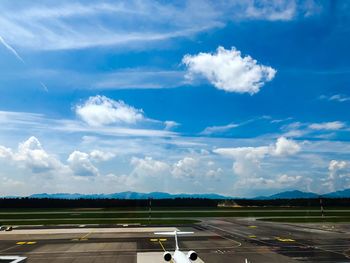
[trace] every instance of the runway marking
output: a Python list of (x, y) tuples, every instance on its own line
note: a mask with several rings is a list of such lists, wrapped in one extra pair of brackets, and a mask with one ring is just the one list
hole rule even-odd
[(168, 241), (167, 240), (167, 239), (162, 238), (164, 239), (159, 239), (159, 241), (164, 242)]
[(150, 239), (151, 242), (158, 242), (158, 239)]
[(166, 252), (166, 251), (161, 241), (159, 241), (159, 243), (164, 252)]
[(32, 241), (28, 241), (30, 242), (24, 241), (20, 241), (15, 244), (17, 245), (33, 245), (37, 243), (38, 242)]
[(249, 238), (256, 238), (256, 236), (254, 235), (250, 235)]
[(295, 240), (287, 238), (284, 238), (276, 237), (277, 240), (283, 242), (295, 242)]
[(251, 225), (253, 226), (248, 226), (248, 228), (257, 228), (257, 226)]
[(87, 237), (93, 232), (90, 232), (86, 234), (78, 239), (78, 241), (86, 241), (89, 239)]

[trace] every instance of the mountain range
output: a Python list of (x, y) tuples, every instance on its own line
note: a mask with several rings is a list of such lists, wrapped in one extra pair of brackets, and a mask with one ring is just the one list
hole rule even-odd
[[(241, 199), (234, 197), (215, 194), (173, 194), (162, 192), (154, 192), (148, 193), (132, 192), (128, 191), (126, 192), (115, 193), (109, 194), (97, 194), (61, 193), (49, 194), (45, 193), (39, 194), (35, 194), (28, 196), (31, 198), (46, 198), (69, 199), (133, 199), (149, 199), (147, 198), (159, 199), (189, 198), (218, 199)], [(268, 196), (261, 196), (249, 199), (263, 200), (282, 199), (312, 198), (316, 198), (320, 197), (329, 198), (350, 198), (350, 188), (345, 190), (332, 192), (322, 195), (310, 192), (304, 192), (296, 190), (292, 191), (287, 191)]]

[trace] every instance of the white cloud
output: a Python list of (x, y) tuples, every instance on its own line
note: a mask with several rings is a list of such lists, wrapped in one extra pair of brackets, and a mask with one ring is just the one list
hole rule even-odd
[(301, 147), (295, 142), (296, 141), (290, 140), (284, 137), (279, 137), (281, 138), (278, 138), (276, 143), (275, 148), (272, 153), (274, 155), (281, 156), (292, 155), (300, 151)]
[[(135, 68), (131, 69), (126, 69), (117, 71), (112, 73), (98, 75), (100, 80), (90, 80), (96, 83), (93, 84), (93, 88), (98, 88), (118, 90), (127, 89), (162, 89), (175, 88), (183, 85), (187, 83), (185, 77), (184, 79), (185, 72), (181, 71), (161, 70), (142, 68)], [(81, 78), (89, 79), (89, 76), (81, 76)]]
[(281, 175), (279, 175), (273, 178), (269, 178), (259, 177), (248, 178), (245, 180), (239, 181), (238, 185), (235, 187), (244, 187), (242, 188), (251, 187), (257, 189), (283, 189), (288, 188), (295, 187), (302, 182), (303, 179), (302, 176), (289, 176), (285, 174)]
[(224, 133), (239, 126), (240, 125), (236, 124), (231, 123), (223, 126), (213, 126), (207, 127), (199, 134), (204, 135), (208, 135)]
[(187, 78), (193, 79), (197, 76), (205, 77), (208, 81), (218, 89), (230, 92), (255, 94), (259, 92), (262, 86), (273, 79), (277, 71), (271, 67), (258, 64), (256, 60), (249, 56), (243, 57), (241, 56), (241, 52), (233, 47), (230, 51), (222, 47), (218, 47), (216, 53), (200, 53), (196, 55), (185, 55), (182, 61), (188, 68)]
[(120, 1), (116, 2), (111, 0), (97, 1), (61, 0), (48, 4), (41, 1), (30, 2), (23, 1), (20, 6), (12, 1), (0, 1), (0, 7), (3, 12), (0, 21), (0, 33), (11, 45), (22, 48), (52, 50), (75, 49), (112, 46), (144, 48), (146, 44), (156, 45), (160, 42), (183, 37), (191, 37), (201, 32), (223, 26), (230, 21), (252, 20), (253, 19), (273, 21), (286, 21), (297, 18), (298, 15), (306, 17), (316, 13), (319, 8), (313, 1), (281, 0), (212, 1), (208, 0), (196, 1), (181, 1), (181, 5), (174, 3), (145, 0), (141, 1), (136, 0)]
[(282, 184), (283, 181), (287, 181), (292, 179), (285, 176), (272, 178), (271, 174), (264, 173), (261, 167), (261, 164), (264, 159), (268, 157), (276, 157), (280, 158), (295, 154), (300, 151), (300, 146), (295, 142), (282, 137), (279, 137), (274, 145), (254, 147), (219, 148), (214, 150), (213, 152), (233, 159), (234, 160), (232, 168), (234, 173), (238, 178), (235, 185), (235, 188), (253, 186), (251, 185), (262, 187), (263, 185), (268, 186), (268, 185), (276, 187)]
[(89, 154), (83, 152), (77, 151), (73, 151), (69, 156), (67, 160), (69, 166), (76, 175), (83, 176), (95, 176), (99, 175), (99, 171), (98, 170), (91, 162)]
[(11, 149), (9, 148), (3, 147), (5, 146), (0, 146), (0, 158), (12, 158), (13, 154)]
[[(139, 48), (143, 48), (146, 43), (156, 44), (160, 41), (164, 41), (176, 38), (192, 36), (199, 32), (214, 28), (222, 25), (217, 16), (216, 12), (203, 1), (200, 8), (196, 5), (187, 2), (183, 5), (163, 4), (153, 1), (142, 1), (134, 0), (117, 2), (113, 1), (92, 1), (88, 2), (75, 0), (67, 1), (63, 0), (49, 5), (40, 2), (29, 4), (15, 5), (2, 3), (1, 7), (4, 12), (0, 20), (0, 33), (14, 46), (33, 49), (50, 50), (78, 49), (95, 47), (116, 46), (131, 47), (135, 45)], [(190, 20), (188, 14), (193, 14)]]
[(4, 47), (8, 50), (19, 60), (23, 63), (25, 63), (23, 59), (13, 47), (11, 46), (0, 36), (0, 43), (4, 45)]
[(274, 21), (282, 20), (282, 21), (286, 20), (290, 20), (294, 18), (297, 12), (297, 6), (296, 2), (292, 0), (286, 1), (278, 1), (264, 0), (260, 0), (257, 5), (255, 1), (247, 1), (248, 3), (246, 11), (245, 16), (252, 19), (260, 19)]
[(82, 105), (78, 105), (75, 109), (78, 116), (84, 121), (90, 125), (95, 127), (113, 124), (118, 123), (134, 124), (139, 121), (144, 120), (143, 111), (135, 108), (126, 104), (122, 101), (116, 101), (106, 97), (97, 95), (99, 96), (91, 97)]
[(322, 100), (334, 101), (339, 102), (346, 102), (350, 101), (350, 97), (346, 95), (342, 94), (335, 94), (331, 96), (321, 95), (319, 98)]
[(180, 125), (180, 124), (174, 121), (166, 121), (164, 122), (165, 128), (166, 130), (170, 130)]
[(309, 128), (313, 130), (339, 130), (346, 127), (346, 124), (342, 122), (338, 121), (334, 121), (334, 122), (314, 123), (309, 125)]
[(211, 179), (220, 179), (220, 177), (223, 173), (223, 169), (222, 168), (219, 168), (215, 169), (211, 169), (206, 172), (206, 176)]
[(95, 161), (107, 161), (115, 157), (115, 155), (114, 153), (99, 151), (101, 150), (92, 150), (89, 155), (92, 160)]
[(270, 153), (270, 147), (266, 146), (262, 146), (260, 147), (248, 147), (226, 148), (219, 148), (214, 150), (214, 153), (224, 156), (230, 157), (234, 159), (233, 170), (236, 175), (243, 176), (257, 176), (257, 174), (260, 169), (260, 160)]
[(328, 167), (329, 173), (329, 175), (324, 184), (330, 191), (342, 190), (350, 187), (350, 177), (349, 164), (347, 161), (341, 160), (331, 160)]
[(59, 169), (63, 166), (59, 160), (52, 156), (47, 153), (42, 147), (40, 141), (35, 137), (33, 136), (25, 141), (19, 144), (17, 152), (14, 152), (10, 149), (0, 145), (0, 158), (5, 158), (13, 162), (19, 166), (26, 168), (30, 170), (34, 173), (43, 173), (58, 169)]
[(169, 165), (166, 163), (161, 161), (155, 160), (151, 157), (146, 157), (142, 159), (141, 158), (133, 157), (131, 160), (131, 165), (135, 166), (134, 167), (133, 174), (150, 176), (154, 176), (159, 175), (163, 173), (169, 172)]
[(191, 157), (184, 157), (184, 158), (180, 160), (174, 164), (171, 172), (174, 177), (177, 178), (193, 178), (196, 174), (196, 170), (198, 166), (198, 160), (195, 159)]

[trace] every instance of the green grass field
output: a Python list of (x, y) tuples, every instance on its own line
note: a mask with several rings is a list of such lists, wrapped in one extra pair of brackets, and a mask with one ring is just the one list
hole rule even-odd
[(259, 219), (259, 220), (271, 222), (293, 223), (343, 223), (350, 222), (350, 217), (323, 217), (325, 218), (319, 217), (307, 217), (289, 218), (285, 218), (279, 217), (281, 218), (265, 218)]
[[(326, 218), (321, 218), (321, 211), (317, 208), (308, 209), (290, 208), (253, 208), (213, 208), (209, 209), (203, 208), (199, 209), (179, 208), (171, 208), (153, 209), (151, 215), (153, 224), (188, 224), (196, 222), (201, 218), (214, 217), (252, 217), (261, 220), (276, 222), (350, 222), (350, 209), (332, 210), (326, 210), (325, 214)], [(135, 223), (148, 224), (149, 211), (144, 209), (131, 208), (117, 209), (85, 209), (14, 209), (0, 210), (0, 224), (9, 225), (31, 225), (64, 224), (120, 224)]]

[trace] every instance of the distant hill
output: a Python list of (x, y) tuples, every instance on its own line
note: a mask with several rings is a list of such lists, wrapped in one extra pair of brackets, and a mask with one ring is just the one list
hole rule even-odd
[(233, 197), (224, 196), (216, 194), (172, 194), (161, 192), (142, 193), (136, 192), (131, 192), (126, 192), (117, 193), (109, 194), (83, 194), (73, 193), (75, 194), (63, 193), (49, 194), (45, 193), (39, 194), (34, 194), (28, 197), (35, 198), (46, 198), (69, 199), (81, 199), (79, 198), (86, 199), (146, 199), (150, 198), (157, 199), (163, 199), (186, 198), (194, 198), (217, 199), (232, 199)]
[[(189, 198), (218, 199), (243, 199), (234, 197), (220, 195), (211, 193), (212, 194), (173, 194), (162, 192), (158, 192), (144, 193), (128, 191), (124, 192), (108, 194), (97, 194), (61, 193), (49, 194), (45, 193), (39, 194), (34, 194), (28, 197), (35, 198), (45, 198), (68, 199), (133, 199), (149, 199), (147, 198), (159, 199)], [(322, 195), (310, 192), (305, 192), (297, 190), (281, 192), (270, 196), (261, 196), (253, 198), (248, 198), (246, 199), (263, 200), (286, 199), (305, 199), (322, 197), (327, 198), (350, 198), (350, 189), (340, 191), (332, 192)], [(15, 197), (9, 196), (6, 198), (20, 198), (17, 196)]]
[(287, 199), (310, 198), (318, 198), (319, 196), (319, 195), (314, 193), (308, 192), (303, 192), (298, 190), (294, 190), (292, 191), (288, 191), (279, 193), (269, 196), (264, 196), (253, 198), (256, 199), (262, 200), (281, 199)]
[(333, 198), (343, 198), (350, 197), (350, 189), (347, 189), (345, 190), (332, 192), (327, 194), (323, 195), (324, 197)]

